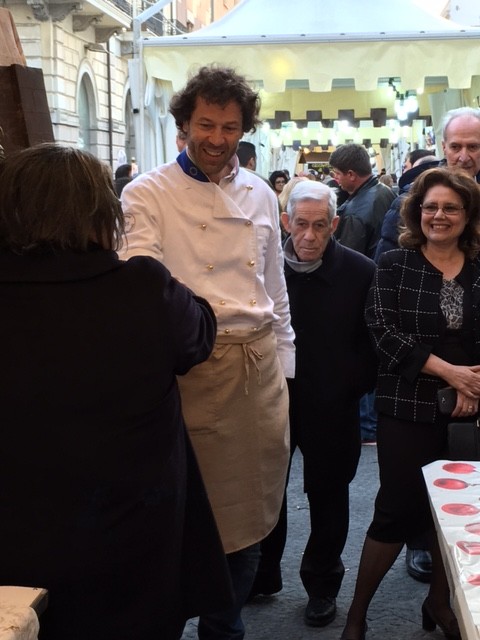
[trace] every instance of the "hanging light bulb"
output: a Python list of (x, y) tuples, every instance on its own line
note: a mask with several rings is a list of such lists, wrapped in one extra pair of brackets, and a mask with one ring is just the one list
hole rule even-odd
[(417, 96), (415, 91), (407, 91), (406, 94), (405, 105), (407, 109), (408, 113), (415, 113), (418, 109), (419, 108)]
[(408, 117), (408, 109), (405, 103), (404, 95), (397, 92), (397, 96), (394, 103), (394, 107), (397, 118), (400, 121), (405, 121)]

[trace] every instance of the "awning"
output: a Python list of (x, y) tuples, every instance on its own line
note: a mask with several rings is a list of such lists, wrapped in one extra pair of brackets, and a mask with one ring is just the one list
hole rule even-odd
[(423, 86), (427, 77), (448, 76), (449, 88), (470, 88), (472, 76), (480, 75), (480, 29), (467, 28), (427, 12), (410, 0), (392, 0), (386, 5), (378, 0), (340, 0), (326, 5), (310, 0), (275, 0), (244, 0), (221, 19), (198, 31), (183, 35), (142, 39), (143, 55), (148, 75), (172, 82), (174, 91), (184, 85), (189, 72), (201, 65), (216, 62), (235, 67), (251, 80), (261, 82), (267, 92), (284, 92), (287, 80), (309, 80), (310, 91), (331, 91), (334, 80), (343, 79), (353, 80), (357, 91), (376, 90), (379, 78), (400, 77), (403, 89), (414, 89)]

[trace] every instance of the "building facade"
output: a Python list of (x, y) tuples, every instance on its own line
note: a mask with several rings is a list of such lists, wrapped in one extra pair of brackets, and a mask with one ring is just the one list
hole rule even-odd
[[(86, 149), (110, 164), (113, 170), (120, 164), (131, 161), (136, 157), (135, 116), (130, 89), (131, 83), (129, 62), (133, 57), (132, 19), (150, 5), (142, 0), (134, 4), (129, 0), (5, 0), (4, 5), (12, 14), (29, 67), (42, 68), (55, 139), (57, 142)], [(154, 35), (171, 35), (198, 29), (221, 17), (240, 0), (174, 0), (143, 26)]]

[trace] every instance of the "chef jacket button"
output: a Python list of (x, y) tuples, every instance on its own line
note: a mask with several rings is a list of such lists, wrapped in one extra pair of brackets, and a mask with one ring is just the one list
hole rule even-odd
[(202, 230), (206, 230), (207, 226), (207, 224), (201, 224), (200, 227)]
[(220, 302), (220, 306), (221, 304), (222, 306), (226, 304), (225, 300), (221, 300)]
[(206, 266), (208, 270), (212, 270), (214, 269), (214, 265), (210, 264), (206, 265)]
[(231, 330), (230, 332), (230, 329), (225, 329), (224, 332), (226, 334), (230, 334)]
[(251, 267), (253, 267), (255, 265), (255, 261), (253, 260), (251, 260), (247, 262), (247, 265)]
[(255, 299), (251, 299), (250, 301), (250, 305), (253, 306), (254, 306), (258, 303), (257, 302)]

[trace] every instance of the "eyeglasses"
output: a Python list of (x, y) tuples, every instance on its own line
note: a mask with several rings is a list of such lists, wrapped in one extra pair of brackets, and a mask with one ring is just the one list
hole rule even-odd
[(440, 209), (446, 216), (454, 216), (459, 215), (460, 211), (465, 209), (463, 206), (448, 204), (441, 206), (435, 203), (430, 203), (425, 205), (420, 205), (423, 213), (427, 215), (435, 215)]

